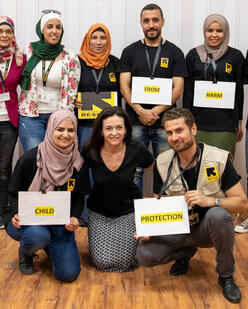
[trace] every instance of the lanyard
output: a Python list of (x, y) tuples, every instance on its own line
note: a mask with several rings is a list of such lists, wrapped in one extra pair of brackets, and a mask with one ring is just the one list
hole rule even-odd
[[(168, 170), (167, 176), (165, 181), (163, 185), (160, 190), (160, 191), (158, 195), (158, 199), (160, 199), (161, 195), (163, 195), (166, 190), (180, 177), (182, 178), (182, 182), (185, 189), (186, 187), (186, 185), (184, 180), (182, 176), (183, 174), (187, 169), (200, 155), (200, 148), (198, 144), (197, 146), (196, 152), (194, 155), (191, 160), (184, 169), (181, 169), (179, 158), (178, 159), (177, 153), (175, 153), (170, 163)], [(173, 162), (176, 156), (177, 158), (180, 172), (174, 180), (170, 181), (172, 182), (168, 184), (169, 179), (171, 175), (173, 163)], [(196, 170), (195, 168), (195, 173), (199, 172), (198, 171), (198, 167)]]
[[(212, 54), (207, 53), (207, 56), (204, 67), (204, 78), (206, 81), (207, 75), (207, 71), (211, 63), (213, 69), (214, 75), (213, 83), (217, 83), (216, 75), (215, 74), (217, 66), (213, 58)], [(210, 59), (210, 63), (207, 62), (208, 58)]]
[(162, 43), (162, 37), (161, 40), (157, 49), (154, 60), (153, 64), (153, 68), (151, 69), (150, 57), (149, 56), (148, 49), (146, 43), (144, 38), (144, 40), (145, 50), (147, 62), (151, 75), (150, 78), (153, 79), (154, 79), (154, 75), (157, 64), (160, 56)]
[(99, 83), (101, 79), (103, 72), (104, 68), (102, 68), (99, 73), (98, 77), (97, 78), (96, 71), (95, 69), (91, 69), (92, 73), (96, 83), (96, 91), (97, 95), (99, 92), (98, 87), (99, 89)]
[(51, 61), (48, 67), (47, 71), (45, 71), (45, 62), (47, 61), (43, 60), (42, 61), (42, 76), (43, 86), (45, 87), (46, 85), (48, 76), (53, 65), (55, 61), (56, 60), (51, 60)]
[(6, 61), (5, 69), (4, 71), (4, 75), (2, 75), (1, 69), (0, 72), (0, 80), (1, 78), (3, 92), (5, 92), (5, 90), (4, 83), (7, 76), (10, 62), (10, 59)]

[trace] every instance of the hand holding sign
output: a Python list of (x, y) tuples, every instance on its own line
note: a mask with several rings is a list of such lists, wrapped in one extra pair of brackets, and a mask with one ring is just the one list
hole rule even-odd
[(136, 229), (137, 233), (137, 237), (150, 236), (163, 235), (178, 234), (189, 233), (188, 207), (185, 200), (185, 196), (173, 196), (169, 197), (164, 197), (160, 199), (155, 198), (147, 199), (142, 199), (134, 200), (135, 215)]

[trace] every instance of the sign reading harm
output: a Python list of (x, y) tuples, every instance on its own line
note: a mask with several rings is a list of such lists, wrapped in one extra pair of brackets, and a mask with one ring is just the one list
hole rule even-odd
[(194, 98), (193, 105), (197, 107), (214, 108), (219, 108), (234, 109), (235, 93), (236, 84), (232, 82), (220, 82), (214, 83), (210, 81), (195, 81)]

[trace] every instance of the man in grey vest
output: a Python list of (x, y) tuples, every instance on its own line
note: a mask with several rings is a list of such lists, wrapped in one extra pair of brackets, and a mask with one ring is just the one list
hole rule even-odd
[(231, 302), (239, 303), (241, 299), (241, 293), (234, 281), (233, 275), (234, 271), (234, 259), (233, 255), (234, 233), (232, 219), (230, 212), (242, 212), (248, 208), (248, 202), (240, 182), (240, 177), (236, 172), (229, 158), (229, 152), (201, 143), (197, 144), (195, 140), (197, 129), (193, 115), (188, 109), (176, 108), (165, 113), (161, 123), (166, 131), (168, 142), (172, 149), (164, 152), (159, 155), (154, 166), (154, 190), (155, 196), (167, 195), (171, 196), (184, 195), (189, 208), (190, 234), (182, 234), (141, 238), (137, 250), (137, 259), (140, 264), (147, 266), (152, 266), (175, 261), (170, 270), (170, 274), (175, 276), (183, 274), (188, 271), (190, 260), (196, 252), (198, 247), (215, 247), (217, 255), (216, 257), (217, 265), (216, 269), (219, 276), (219, 283), (222, 287), (224, 297)]

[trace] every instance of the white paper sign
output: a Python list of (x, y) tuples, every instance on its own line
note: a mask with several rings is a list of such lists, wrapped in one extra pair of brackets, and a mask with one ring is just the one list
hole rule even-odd
[(220, 108), (233, 109), (234, 107), (235, 95), (236, 83), (232, 82), (220, 82), (214, 83), (210, 81), (195, 81), (194, 98), (193, 105), (197, 107)]
[(185, 196), (173, 196), (171, 197), (163, 197), (160, 199), (155, 198), (147, 199), (140, 199), (134, 200), (136, 231), (138, 237), (145, 236), (167, 235), (174, 234), (179, 234), (190, 233), (189, 225), (188, 212), (188, 207), (185, 200)]
[(156, 78), (152, 79), (148, 77), (132, 77), (132, 88), (131, 103), (151, 104), (160, 105), (171, 105), (172, 87), (172, 79), (162, 78)]
[(10, 96), (9, 92), (4, 92), (0, 94), (0, 102), (4, 102), (10, 100)]
[(18, 192), (18, 215), (20, 219), (20, 225), (62, 225), (66, 224), (70, 222), (70, 201), (71, 191), (48, 191), (45, 195), (40, 192)]

